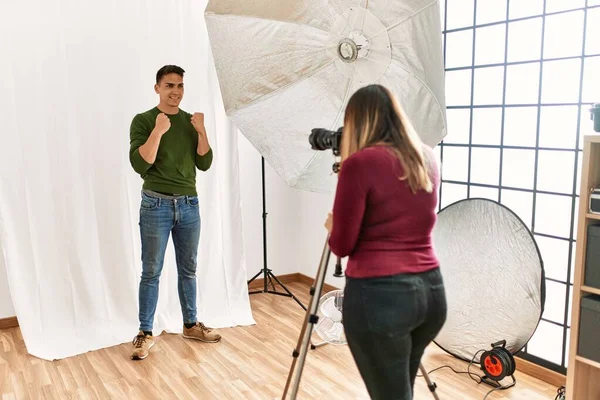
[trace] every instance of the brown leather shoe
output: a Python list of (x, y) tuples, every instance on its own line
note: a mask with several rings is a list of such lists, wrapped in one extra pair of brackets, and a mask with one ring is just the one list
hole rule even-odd
[(221, 337), (218, 333), (214, 332), (212, 329), (208, 328), (201, 322), (197, 322), (195, 325), (190, 328), (183, 327), (183, 337), (186, 338), (199, 340), (204, 342), (213, 343), (220, 341)]
[(153, 337), (150, 335), (145, 335), (141, 330), (135, 338), (134, 336), (133, 343), (134, 349), (131, 356), (131, 360), (142, 360), (146, 358), (149, 354), (149, 350), (153, 347), (155, 343)]

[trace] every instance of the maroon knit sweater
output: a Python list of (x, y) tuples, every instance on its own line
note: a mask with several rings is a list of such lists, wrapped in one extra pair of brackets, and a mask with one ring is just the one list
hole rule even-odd
[(422, 190), (413, 195), (405, 180), (399, 180), (398, 177), (403, 175), (403, 169), (398, 159), (388, 148), (381, 146), (373, 146), (361, 150), (353, 154), (345, 160), (339, 175), (333, 210), (333, 227), (329, 240), (329, 245), (333, 253), (339, 257), (349, 256), (345, 274), (352, 278), (360, 278), (386, 276), (404, 273), (414, 273), (423, 272), (440, 266), (433, 248), (431, 233), (437, 218), (436, 209), (438, 198), (439, 174), (433, 151), (424, 145), (424, 155), (431, 166), (430, 171), (434, 189), (430, 194)]

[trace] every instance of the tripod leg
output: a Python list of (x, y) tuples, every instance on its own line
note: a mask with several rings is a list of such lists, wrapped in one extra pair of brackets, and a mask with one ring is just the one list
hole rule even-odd
[(275, 285), (273, 281), (272, 276), (274, 277), (274, 276), (269, 269), (267, 274), (268, 282), (267, 289), (264, 289), (268, 292), (269, 291), (268, 289), (269, 285), (274, 291), (276, 290)]
[(247, 281), (247, 284), (249, 284), (256, 279), (259, 275), (263, 273), (262, 270), (260, 271), (253, 276), (252, 278)]
[(307, 309), (297, 297), (284, 285), (280, 281), (277, 277), (270, 272), (269, 271), (270, 276), (287, 292), (289, 296), (293, 298), (306, 312)]
[(423, 366), (421, 363), (419, 367), (421, 371), (429, 389), (432, 393), (434, 399), (439, 400), (439, 397), (438, 397), (436, 392), (435, 392), (437, 385), (431, 381), (427, 372)]
[(328, 240), (326, 240), (315, 282), (315, 286), (311, 288), (311, 298), (309, 304), (309, 308), (306, 313), (302, 329), (298, 339), (297, 345), (293, 353), (294, 359), (291, 366), (282, 399), (286, 399), (287, 394), (294, 375), (294, 371), (297, 360), (299, 365), (292, 388), (291, 399), (295, 400), (298, 393), (299, 386), (313, 327), (317, 322), (318, 317), (316, 313), (323, 286), (325, 275), (331, 254), (328, 245)]

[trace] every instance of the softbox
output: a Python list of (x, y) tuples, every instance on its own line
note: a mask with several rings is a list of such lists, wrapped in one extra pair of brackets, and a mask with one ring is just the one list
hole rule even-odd
[(375, 82), (384, 85), (396, 95), (423, 141), (433, 148), (446, 136), (445, 89), (439, 2), (428, 0), (367, 0), (363, 1), (331, 0), (210, 0), (205, 11), (205, 18), (225, 109), (234, 124), (290, 187), (317, 192), (330, 192), (335, 186), (335, 176), (332, 172), (332, 152), (313, 152), (308, 140), (312, 127), (336, 130), (342, 125), (345, 107), (350, 96), (359, 88)]
[(445, 325), (434, 341), (442, 349), (458, 358), (469, 361), (475, 356), (475, 362), (479, 362), (478, 351), (489, 348), (492, 343), (506, 339), (506, 349), (515, 354), (525, 346), (536, 330), (544, 310), (545, 294), (545, 278), (541, 254), (531, 232), (519, 217), (507, 207), (491, 200), (474, 198), (459, 201), (444, 208), (438, 214), (438, 220), (433, 233), (434, 248), (439, 258), (447, 292), (448, 308), (448, 317)]

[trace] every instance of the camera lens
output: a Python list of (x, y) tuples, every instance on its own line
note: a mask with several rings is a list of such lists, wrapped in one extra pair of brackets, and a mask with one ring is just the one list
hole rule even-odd
[(321, 151), (331, 149), (333, 145), (333, 136), (336, 133), (322, 128), (313, 129), (309, 138), (309, 142), (311, 145), (313, 150), (317, 150)]

